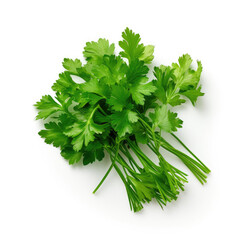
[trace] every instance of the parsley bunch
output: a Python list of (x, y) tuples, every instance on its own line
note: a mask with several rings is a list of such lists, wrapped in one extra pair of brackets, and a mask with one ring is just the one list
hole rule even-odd
[[(194, 106), (198, 97), (203, 95), (199, 82), (202, 69), (201, 61), (197, 62), (198, 66), (196, 70), (191, 67), (192, 59), (187, 53), (178, 59), (178, 63), (174, 63), (170, 66), (159, 65), (153, 68), (154, 79), (149, 79), (147, 75), (149, 71), (148, 64), (152, 63), (154, 49), (152, 45), (143, 45), (140, 41), (140, 36), (127, 28), (122, 34), (123, 40), (118, 43), (122, 50), (118, 55), (113, 54), (115, 46), (105, 39), (100, 39), (96, 42), (87, 42), (83, 54), (87, 63), (83, 64), (79, 59), (72, 60), (65, 57), (63, 64), (65, 71), (59, 75), (59, 79), (53, 84), (52, 89), (55, 93), (54, 98), (49, 95), (43, 96), (41, 100), (35, 104), (38, 111), (37, 119), (46, 119), (45, 128), (38, 133), (47, 143), (60, 148), (62, 157), (69, 161), (69, 164), (74, 164), (82, 160), (84, 165), (102, 160), (105, 154), (109, 154), (111, 161), (111, 165), (102, 180), (94, 191), (96, 192), (112, 169), (115, 169), (125, 186), (131, 208), (136, 212), (143, 208), (143, 203), (148, 202), (155, 198), (161, 207), (167, 203), (177, 199), (180, 190), (184, 190), (184, 185), (187, 181), (186, 174), (169, 163), (162, 154), (161, 149), (165, 149), (180, 159), (202, 184), (206, 181), (206, 176), (210, 171), (184, 144), (173, 132), (182, 127), (183, 122), (172, 109), (176, 106), (185, 103), (188, 98)], [(163, 131), (172, 135), (190, 154), (188, 155), (175, 148), (162, 135)], [(144, 144), (157, 156), (158, 164), (151, 160), (143, 151), (140, 144)], [(78, 83), (73, 80), (74, 75), (82, 79), (84, 83)]]

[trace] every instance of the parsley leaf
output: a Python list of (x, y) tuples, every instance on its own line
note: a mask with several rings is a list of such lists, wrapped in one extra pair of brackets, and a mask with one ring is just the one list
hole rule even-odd
[(63, 133), (66, 135), (73, 138), (72, 143), (74, 151), (78, 151), (82, 149), (83, 145), (83, 143), (86, 147), (89, 143), (95, 139), (95, 134), (101, 134), (104, 130), (105, 126), (94, 123), (93, 119), (92, 119), (94, 114), (97, 109), (97, 107), (95, 107), (95, 108), (86, 113), (87, 118), (81, 121), (75, 122), (73, 125), (68, 127), (68, 129)]
[(48, 144), (53, 144), (53, 146), (58, 147), (62, 147), (69, 143), (69, 138), (65, 135), (63, 133), (63, 127), (55, 122), (48, 122), (50, 123), (46, 123), (45, 126), (46, 130), (41, 130), (39, 133), (39, 135), (43, 138), (45, 138), (45, 142)]
[(179, 64), (175, 63), (172, 64), (172, 66), (175, 70), (174, 71), (174, 76), (175, 76), (174, 80), (177, 86), (182, 90), (186, 90), (189, 86), (193, 86), (196, 87), (199, 82), (201, 73), (202, 71), (202, 65), (200, 61), (197, 61), (198, 67), (196, 71), (192, 70), (190, 66), (192, 62), (192, 61), (191, 57), (187, 54), (186, 54), (181, 57), (178, 59)]
[(201, 96), (202, 96), (205, 94), (201, 92), (201, 86), (196, 89), (192, 89), (182, 92), (180, 92), (180, 94), (185, 96), (191, 101), (194, 106), (196, 102), (198, 97)]
[(71, 147), (68, 147), (64, 148), (61, 152), (62, 157), (69, 161), (70, 166), (71, 165), (77, 163), (81, 160), (83, 152), (82, 154), (82, 152), (78, 152), (74, 151), (75, 150)]
[(139, 43), (141, 39), (139, 34), (135, 34), (133, 31), (128, 28), (126, 28), (124, 32), (123, 31), (122, 36), (124, 40), (120, 41), (119, 42), (119, 46), (125, 51), (120, 52), (120, 54), (123, 58), (127, 58), (129, 61), (130, 62), (133, 60), (137, 59), (144, 54), (144, 45)]
[(112, 87), (112, 91), (111, 96), (107, 101), (108, 104), (111, 105), (112, 109), (116, 111), (122, 111), (123, 108), (127, 105), (129, 101), (128, 99), (130, 95), (127, 89), (126, 90), (123, 86), (117, 85), (116, 85)]
[(177, 114), (172, 112), (169, 109), (168, 111), (167, 105), (163, 105), (163, 106), (156, 108), (155, 112), (149, 114), (150, 118), (152, 119), (153, 125), (154, 128), (158, 127), (163, 130), (167, 132), (169, 132), (176, 131), (178, 127), (179, 129), (181, 126), (182, 122), (183, 121), (178, 118), (177, 119)]
[(107, 85), (103, 83), (101, 84), (99, 84), (99, 80), (96, 78), (94, 78), (89, 81), (83, 84), (81, 87), (83, 91), (83, 92), (87, 92), (94, 93), (104, 98), (107, 98), (109, 94), (109, 89)]
[(156, 88), (153, 84), (152, 82), (146, 83), (148, 79), (146, 76), (149, 70), (147, 66), (145, 66), (143, 61), (140, 61), (137, 59), (135, 60), (129, 64), (129, 68), (126, 75), (127, 76), (127, 80), (129, 84), (130, 94), (131, 92), (132, 97), (136, 104), (144, 105), (144, 96), (148, 96), (156, 90)]
[(115, 55), (107, 56), (105, 55), (103, 58), (102, 64), (93, 66), (91, 70), (98, 79), (101, 79), (101, 83), (102, 82), (108, 85), (114, 85), (115, 83), (119, 83), (122, 78), (124, 78), (124, 77), (126, 73), (127, 66), (123, 60), (118, 56), (118, 57), (113, 56)]
[(104, 158), (104, 151), (103, 146), (99, 141), (95, 141), (88, 145), (85, 150), (86, 150), (83, 155), (83, 163), (84, 165), (88, 165), (89, 163), (93, 163), (96, 159), (100, 161)]
[(83, 54), (87, 61), (93, 61), (97, 62), (105, 55), (112, 55), (114, 52), (115, 47), (114, 44), (109, 45), (109, 41), (105, 39), (100, 38), (97, 43), (93, 41), (91, 42), (87, 42), (85, 47), (84, 50)]
[(119, 136), (122, 137), (126, 135), (126, 133), (131, 133), (133, 129), (132, 124), (138, 121), (138, 118), (137, 113), (134, 112), (128, 109), (127, 109), (120, 112), (116, 112), (114, 113), (110, 116), (111, 120), (111, 125), (112, 123), (113, 128), (117, 133), (118, 131)]
[(45, 119), (47, 118), (54, 113), (55, 113), (62, 110), (61, 106), (56, 102), (54, 100), (50, 95), (44, 95), (41, 100), (34, 105), (39, 111), (38, 110), (38, 114), (36, 118), (37, 119)]
[(78, 59), (73, 60), (68, 58), (64, 58), (64, 60), (62, 64), (63, 64), (63, 67), (71, 73), (76, 75), (77, 73), (78, 75), (78, 68), (79, 70), (82, 66), (82, 64), (80, 60)]
[(150, 96), (156, 89), (156, 87), (151, 83), (153, 82), (146, 83), (148, 79), (143, 77), (144, 78), (139, 79), (131, 85), (130, 90), (130, 94), (131, 92), (132, 97), (136, 104), (144, 105), (145, 98), (143, 97), (146, 96)]
[(150, 64), (154, 58), (153, 54), (154, 52), (154, 46), (152, 45), (149, 45), (145, 46), (143, 54), (139, 57), (139, 60), (141, 60), (145, 62), (146, 64)]
[(79, 87), (80, 87), (79, 84), (78, 84), (73, 81), (71, 76), (69, 72), (64, 72), (60, 74), (59, 75), (59, 79), (53, 84), (52, 89), (53, 91), (57, 92), (66, 93), (70, 95), (74, 95), (74, 94)]

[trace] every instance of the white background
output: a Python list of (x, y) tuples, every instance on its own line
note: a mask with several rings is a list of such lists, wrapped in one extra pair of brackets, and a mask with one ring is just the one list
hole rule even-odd
[[(0, 240), (96, 239), (220, 239), (239, 239), (239, 172), (240, 163), (239, 98), (240, 80), (239, 76), (240, 50), (239, 24), (240, 20), (238, 1), (168, 1), (124, 1), (70, 1), (28, 1), (6, 0), (0, 2), (0, 22), (1, 26), (0, 49), (0, 114), (1, 139), (0, 150)], [(180, 117), (184, 120), (184, 126), (177, 134), (212, 170), (206, 185), (202, 187), (189, 173), (189, 182), (177, 201), (170, 204), (163, 211), (154, 201), (145, 205), (143, 211), (137, 214), (130, 211), (124, 186), (114, 170), (96, 195), (91, 194), (110, 164), (108, 159), (85, 167), (81, 165), (71, 166), (60, 156), (58, 149), (44, 143), (37, 133), (41, 128), (41, 123), (34, 120), (36, 112), (32, 105), (44, 95), (52, 93), (50, 87), (63, 69), (61, 63), (64, 57), (82, 59), (82, 52), (85, 42), (104, 37), (116, 43), (120, 40), (122, 31), (128, 26), (141, 35), (143, 43), (156, 45), (154, 64), (170, 64), (178, 59), (183, 53), (189, 53), (194, 60), (201, 59), (204, 69), (202, 76), (203, 91), (207, 94), (199, 100), (195, 109), (189, 104), (178, 109)], [(182, 169), (187, 171), (177, 159), (171, 159)]]

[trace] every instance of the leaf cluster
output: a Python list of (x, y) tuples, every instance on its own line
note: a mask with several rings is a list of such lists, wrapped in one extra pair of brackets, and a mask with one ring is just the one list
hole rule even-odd
[[(131, 209), (138, 211), (142, 209), (142, 203), (150, 202), (154, 197), (161, 206), (177, 198), (179, 191), (184, 189), (184, 183), (187, 182), (186, 174), (168, 163), (161, 153), (161, 149), (165, 149), (178, 157), (202, 183), (206, 181), (206, 174), (210, 171), (195, 155), (191, 157), (176, 149), (162, 137), (162, 131), (170, 133), (182, 143), (173, 133), (182, 127), (183, 122), (176, 113), (172, 111), (172, 107), (185, 103), (188, 98), (194, 106), (198, 97), (203, 95), (199, 83), (202, 70), (201, 62), (197, 61), (198, 67), (195, 71), (191, 66), (192, 60), (188, 54), (181, 56), (178, 61), (170, 66), (161, 65), (154, 67), (154, 79), (148, 78), (149, 66), (153, 59), (154, 46), (150, 45), (142, 45), (140, 36), (127, 28), (122, 34), (123, 40), (118, 43), (122, 50), (117, 56), (114, 52), (116, 45), (110, 44), (108, 40), (100, 38), (97, 42), (87, 42), (83, 52), (85, 63), (78, 59), (73, 60), (65, 58), (63, 62), (64, 72), (60, 73), (52, 88), (56, 96), (45, 95), (35, 105), (38, 111), (37, 119), (42, 119), (46, 121), (45, 128), (38, 133), (47, 143), (60, 148), (62, 157), (69, 161), (69, 165), (82, 161), (86, 165), (103, 159), (105, 154), (109, 154), (111, 161), (111, 166), (95, 191), (99, 188), (113, 167), (116, 171), (125, 185)], [(140, 144), (145, 144), (151, 149), (158, 159), (158, 164), (154, 163), (141, 149)], [(81, 78), (82, 83), (75, 82), (73, 76)]]

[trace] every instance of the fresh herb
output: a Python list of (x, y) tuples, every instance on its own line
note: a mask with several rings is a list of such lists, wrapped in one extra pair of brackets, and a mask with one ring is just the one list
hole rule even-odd
[[(104, 177), (93, 192), (97, 191), (112, 169), (115, 169), (126, 188), (130, 206), (135, 212), (143, 209), (143, 203), (148, 202), (155, 198), (161, 207), (167, 203), (177, 199), (180, 190), (184, 190), (184, 185), (187, 181), (187, 174), (178, 169), (168, 162), (162, 154), (163, 149), (178, 157), (196, 177), (202, 184), (206, 182), (207, 175), (210, 171), (184, 144), (174, 133), (177, 129), (182, 127), (183, 121), (172, 111), (173, 107), (185, 103), (188, 98), (194, 106), (198, 97), (203, 95), (199, 82), (203, 64), (198, 60), (196, 71), (191, 67), (192, 59), (187, 53), (178, 59), (178, 63), (174, 63), (170, 66), (161, 65), (153, 68), (154, 80), (148, 78), (149, 65), (153, 59), (154, 46), (150, 45), (145, 46), (140, 41), (140, 36), (127, 28), (122, 34), (123, 40), (118, 43), (122, 50), (118, 56), (114, 54), (115, 46), (105, 39), (100, 39), (96, 42), (87, 42), (83, 54), (87, 63), (83, 64), (79, 59), (72, 60), (65, 57), (62, 65), (66, 70), (59, 75), (59, 79), (53, 84), (52, 88), (56, 93), (54, 98), (49, 95), (43, 96), (41, 100), (35, 104), (38, 111), (37, 119), (46, 119), (45, 129), (38, 133), (47, 143), (60, 148), (62, 157), (69, 161), (69, 164), (74, 164), (82, 160), (84, 165), (103, 160), (105, 153), (110, 156), (111, 164)], [(166, 132), (171, 135), (189, 152), (190, 156), (177, 149), (162, 136), (162, 132)], [(158, 164), (151, 160), (142, 149), (141, 144), (145, 144), (156, 156)], [(82, 79), (84, 83), (76, 83), (73, 79), (74, 74)]]

